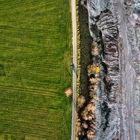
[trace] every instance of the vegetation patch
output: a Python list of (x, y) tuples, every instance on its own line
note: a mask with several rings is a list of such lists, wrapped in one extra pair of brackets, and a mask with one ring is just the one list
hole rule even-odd
[(64, 89), (71, 85), (71, 72), (70, 68), (71, 58), (71, 37), (70, 2), (62, 0), (53, 1), (51, 0), (23, 0), (25, 1), (17, 0), (2, 0), (0, 3), (0, 35), (1, 33), (0, 42), (0, 113), (0, 133), (5, 136), (0, 137), (2, 140), (17, 139), (29, 139), (29, 136), (36, 140), (44, 139), (51, 140), (70, 140), (71, 112), (71, 99), (65, 97)]

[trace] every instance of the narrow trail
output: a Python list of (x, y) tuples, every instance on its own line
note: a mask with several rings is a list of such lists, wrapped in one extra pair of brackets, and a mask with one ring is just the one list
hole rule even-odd
[[(77, 30), (76, 15), (76, 0), (71, 0), (71, 7), (72, 23), (72, 38), (73, 54), (73, 62), (72, 62), (74, 66), (75, 69), (77, 69)], [(76, 132), (76, 81), (77, 77), (76, 70), (73, 70), (72, 84), (73, 86), (73, 94), (72, 109), (72, 119), (71, 134), (71, 140), (75, 140)]]

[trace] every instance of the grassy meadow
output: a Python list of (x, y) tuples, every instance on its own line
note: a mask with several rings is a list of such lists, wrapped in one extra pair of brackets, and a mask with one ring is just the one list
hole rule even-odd
[(71, 86), (71, 72), (70, 68), (71, 58), (71, 35), (70, 2), (67, 0), (0, 0), (0, 140), (70, 140), (71, 116), (71, 99), (66, 97), (65, 98), (64, 89)]

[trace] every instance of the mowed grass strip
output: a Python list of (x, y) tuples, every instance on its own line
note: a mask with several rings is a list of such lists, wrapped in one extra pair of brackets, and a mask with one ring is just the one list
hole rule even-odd
[(53, 1), (49, 0), (0, 0), (0, 135), (2, 140), (8, 139), (15, 140), (31, 139), (38, 140), (70, 140), (71, 114), (71, 98), (65, 98), (64, 89), (71, 85), (71, 72), (70, 68), (71, 58), (71, 36), (70, 1), (62, 0)]

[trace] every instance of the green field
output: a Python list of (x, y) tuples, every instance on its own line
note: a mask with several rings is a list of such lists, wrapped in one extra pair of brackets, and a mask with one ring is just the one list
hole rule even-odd
[(64, 89), (71, 86), (71, 72), (70, 68), (71, 58), (71, 30), (70, 7), (70, 2), (67, 0), (0, 0), (0, 140), (70, 140), (71, 114), (71, 99), (66, 97), (65, 98)]

